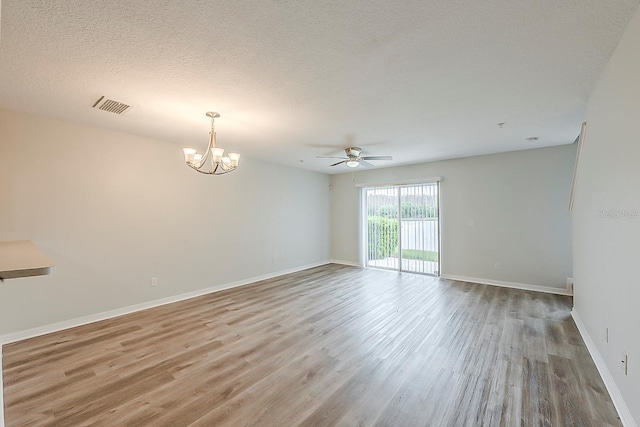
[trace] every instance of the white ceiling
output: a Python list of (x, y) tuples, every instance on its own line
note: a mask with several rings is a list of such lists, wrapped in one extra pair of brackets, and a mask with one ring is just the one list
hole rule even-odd
[[(220, 111), (217, 127), (219, 145), (249, 157), (328, 173), (348, 171), (345, 165), (329, 169), (330, 160), (315, 159), (315, 155), (341, 155), (343, 147), (356, 144), (364, 149), (363, 155), (393, 155), (394, 161), (373, 163), (388, 166), (574, 142), (583, 121), (586, 101), (640, 0), (481, 0), (328, 1), (308, 0), (213, 1), (195, 0), (165, 1), (3, 0), (1, 10), (0, 67), (0, 107), (168, 140), (179, 146), (206, 147), (209, 124), (205, 111)], [(133, 105), (132, 111), (120, 116), (90, 108), (101, 95)], [(536, 143), (524, 140), (530, 136), (540, 137)]]

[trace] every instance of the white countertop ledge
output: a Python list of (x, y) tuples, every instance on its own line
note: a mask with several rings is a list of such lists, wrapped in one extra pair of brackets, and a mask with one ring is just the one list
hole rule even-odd
[(54, 268), (54, 263), (47, 257), (29, 240), (22, 240), (20, 241), (0, 241), (0, 279), (4, 280), (8, 279), (52, 274)]

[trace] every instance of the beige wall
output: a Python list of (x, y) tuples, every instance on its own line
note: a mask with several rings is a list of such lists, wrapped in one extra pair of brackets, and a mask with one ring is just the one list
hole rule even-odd
[[(52, 276), (11, 280), (0, 284), (0, 335), (66, 320), (324, 261), (329, 258), (329, 176), (243, 158), (238, 172), (218, 177), (198, 175), (184, 165), (181, 147), (176, 144), (29, 115), (0, 110), (0, 240), (30, 239), (58, 265)], [(150, 287), (150, 277), (158, 277), (158, 287)]]
[[(359, 264), (358, 244), (359, 210), (358, 183), (386, 184), (397, 181), (442, 176), (441, 190), (442, 236), (442, 274), (503, 282), (512, 282), (545, 287), (566, 288), (566, 278), (572, 276), (571, 232), (570, 216), (567, 208), (576, 144), (562, 146), (473, 157), (398, 167), (372, 169), (332, 176), (331, 209), (332, 215), (331, 258)], [(467, 221), (474, 221), (476, 227), (467, 227)], [(500, 271), (494, 268), (496, 262), (501, 263)]]
[[(637, 329), (640, 322), (640, 292), (637, 267), (640, 250), (640, 12), (636, 12), (626, 31), (588, 102), (587, 117), (588, 125), (581, 157), (573, 216), (575, 281), (575, 308), (629, 408), (636, 423), (640, 422), (640, 334)], [(625, 377), (621, 362), (624, 352), (629, 356), (629, 374)], [(606, 342), (606, 328), (609, 328), (609, 343)]]

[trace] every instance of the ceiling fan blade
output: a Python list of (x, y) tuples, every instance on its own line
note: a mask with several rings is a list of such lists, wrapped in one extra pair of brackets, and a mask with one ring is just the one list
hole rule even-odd
[(366, 167), (375, 167), (374, 165), (370, 163), (365, 160), (361, 159), (360, 162), (360, 164)]
[(329, 166), (335, 166), (346, 162), (348, 160), (342, 160), (342, 161), (335, 163)]
[(346, 160), (348, 158), (344, 157), (328, 156), (316, 156), (316, 158), (323, 159), (342, 159)]
[(366, 156), (361, 158), (364, 160), (392, 160), (392, 157), (390, 156)]

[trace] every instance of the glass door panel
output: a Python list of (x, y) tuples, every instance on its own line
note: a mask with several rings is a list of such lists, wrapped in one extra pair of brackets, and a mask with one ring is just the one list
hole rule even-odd
[(398, 199), (399, 192), (397, 187), (365, 188), (366, 219), (367, 223), (366, 230), (367, 235), (365, 252), (366, 256), (366, 266), (391, 269), (398, 269), (400, 264), (398, 256), (398, 234), (399, 230)]
[(411, 272), (435, 275), (439, 275), (439, 256), (438, 191), (438, 183), (430, 184), (404, 186), (399, 188), (400, 208), (400, 225), (399, 241), (401, 264), (401, 270)]

